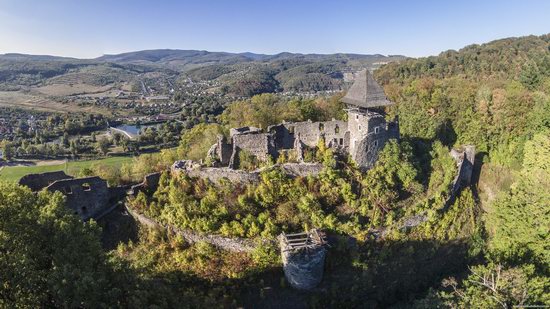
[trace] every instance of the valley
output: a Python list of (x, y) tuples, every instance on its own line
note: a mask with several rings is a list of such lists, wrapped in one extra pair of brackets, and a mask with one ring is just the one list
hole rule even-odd
[(0, 308), (489, 308), (544, 307), (550, 306), (550, 215), (550, 34), (501, 39), (417, 58), (394, 55), (263, 53), (239, 53), (162, 49), (110, 54), (91, 59), (15, 54), (0, 54), (0, 283)]

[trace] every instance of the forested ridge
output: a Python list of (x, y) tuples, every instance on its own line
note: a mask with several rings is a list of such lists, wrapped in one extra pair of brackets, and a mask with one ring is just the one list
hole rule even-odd
[[(550, 251), (548, 238), (550, 223), (550, 35), (504, 39), (426, 58), (406, 60), (385, 65), (374, 73), (391, 100), (398, 103), (387, 110), (389, 118), (398, 114), (402, 139), (387, 143), (374, 167), (363, 174), (348, 157), (334, 153), (322, 144), (305, 150), (305, 160), (322, 162), (325, 170), (317, 176), (290, 178), (276, 168), (262, 173), (260, 183), (247, 185), (226, 182), (216, 185), (205, 180), (170, 174), (164, 170), (177, 158), (202, 159), (219, 134), (227, 134), (230, 127), (251, 125), (261, 127), (285, 121), (345, 119), (339, 97), (310, 99), (298, 98), (287, 99), (267, 93), (231, 103), (213, 123), (202, 123), (184, 132), (178, 148), (141, 156), (119, 171), (100, 171), (112, 183), (128, 182), (151, 171), (163, 171), (158, 190), (127, 199), (126, 206), (163, 224), (202, 233), (245, 238), (263, 244), (251, 253), (226, 252), (205, 243), (188, 244), (179, 236), (162, 231), (139, 228), (125, 221), (83, 223), (64, 209), (62, 195), (43, 192), (36, 197), (27, 189), (12, 184), (0, 183), (0, 281), (0, 307), (240, 307), (262, 307), (477, 308), (503, 308), (550, 305)], [(323, 228), (331, 237), (323, 281), (317, 289), (308, 293), (291, 289), (283, 276), (278, 248), (261, 241), (285, 232), (295, 232), (314, 227)], [(477, 152), (473, 183), (447, 204), (456, 166), (449, 149), (466, 144), (475, 145)], [(100, 246), (101, 231), (115, 228), (123, 242)], [(268, 164), (242, 157), (246, 170)], [(421, 215), (427, 219), (412, 227), (403, 228), (406, 222)], [(278, 158), (278, 163), (296, 161), (294, 154), (290, 153)]]

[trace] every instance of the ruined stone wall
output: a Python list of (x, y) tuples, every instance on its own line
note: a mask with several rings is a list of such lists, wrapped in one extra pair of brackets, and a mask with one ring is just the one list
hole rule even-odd
[[(236, 252), (252, 252), (258, 244), (248, 239), (236, 238), (229, 238), (216, 235), (202, 234), (188, 230), (180, 229), (167, 224), (162, 224), (142, 214), (140, 214), (128, 207), (126, 207), (127, 212), (137, 221), (146, 226), (153, 228), (158, 228), (165, 229), (175, 234), (181, 235), (188, 243), (205, 242), (211, 244), (221, 249)], [(265, 240), (262, 242), (270, 242)]]
[(237, 150), (245, 150), (255, 156), (260, 160), (264, 161), (268, 159), (268, 155), (275, 157), (277, 156), (277, 152), (270, 134), (268, 133), (253, 133), (249, 134), (237, 134), (232, 137), (234, 155), (239, 155), (234, 153)]
[(295, 141), (294, 137), (294, 133), (291, 133), (287, 127), (284, 122), (283, 124), (273, 125), (268, 127), (267, 132), (271, 133), (272, 135), (275, 147), (279, 149), (289, 149), (293, 147)]
[(98, 177), (88, 177), (84, 178), (60, 180), (54, 182), (46, 188), (52, 192), (58, 191), (62, 193), (66, 196), (66, 205), (84, 220), (86, 220), (100, 214), (110, 206), (111, 195), (106, 181)]
[(451, 195), (450, 199), (454, 199), (455, 196), (461, 188), (470, 185), (472, 176), (475, 158), (475, 146), (471, 145), (465, 145), (459, 150), (451, 149), (451, 156), (456, 160), (457, 164), (457, 174), (452, 183)]
[[(455, 200), (457, 195), (461, 189), (471, 184), (471, 180), (475, 161), (475, 146), (469, 145), (465, 145), (458, 150), (452, 149), (450, 154), (455, 160), (457, 164), (457, 172), (450, 189), (449, 195), (442, 209), (445, 212)], [(396, 223), (398, 230), (409, 230), (427, 221), (429, 217), (426, 210), (418, 214), (412, 215), (404, 218), (397, 223)], [(377, 237), (385, 237), (393, 230), (390, 228), (388, 229), (379, 230), (372, 233)]]
[(321, 136), (325, 136), (325, 141), (327, 146), (336, 144), (342, 147), (349, 142), (345, 140), (345, 134), (348, 129), (345, 121), (333, 120), (332, 121), (318, 122), (312, 122), (308, 121), (304, 122), (284, 123), (283, 126), (292, 134), (294, 138), (298, 138), (306, 145), (310, 147), (316, 147)]
[(53, 172), (49, 172), (38, 174), (31, 174), (23, 176), (19, 181), (19, 184), (25, 186), (29, 187), (33, 192), (39, 191), (44, 188), (45, 188), (54, 182), (59, 180), (68, 179), (74, 178), (66, 174), (62, 171), (57, 171)]
[(320, 174), (324, 168), (323, 164), (317, 163), (286, 163), (284, 164), (277, 164), (270, 168), (280, 167), (282, 171), (286, 174), (291, 177), (299, 177), (316, 176)]
[(191, 177), (196, 177), (209, 180), (214, 183), (219, 183), (222, 179), (226, 179), (232, 182), (239, 183), (256, 183), (260, 181), (259, 171), (253, 171), (249, 172), (241, 170), (236, 170), (225, 167), (219, 168), (203, 168), (188, 170), (185, 172)]
[(249, 172), (241, 170), (236, 170), (225, 167), (215, 168), (207, 167), (203, 167), (196, 163), (189, 160), (175, 162), (171, 169), (174, 174), (184, 173), (191, 177), (195, 177), (209, 180), (214, 183), (219, 183), (224, 179), (226, 179), (236, 183), (258, 183), (260, 180), (260, 173), (266, 170), (276, 168), (280, 168), (286, 174), (291, 177), (299, 177), (316, 176), (323, 170), (324, 166), (319, 163), (294, 163), (276, 164), (270, 167), (255, 170)]
[[(145, 176), (142, 182), (131, 186), (129, 194), (133, 195), (137, 195), (140, 191), (147, 192), (154, 192), (157, 190), (161, 174), (160, 172), (155, 172), (157, 173), (151, 173)], [(111, 190), (112, 192), (112, 187)]]
[(218, 137), (217, 150), (218, 158), (220, 162), (223, 166), (227, 166), (229, 164), (233, 150), (233, 145), (228, 143), (225, 137), (221, 136), (222, 137)]

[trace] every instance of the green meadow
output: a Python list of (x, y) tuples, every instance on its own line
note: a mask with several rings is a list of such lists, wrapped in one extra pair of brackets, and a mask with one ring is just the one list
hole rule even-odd
[(115, 167), (119, 167), (126, 163), (131, 161), (134, 157), (111, 157), (109, 158), (95, 160), (75, 161), (69, 161), (66, 163), (56, 165), (24, 166), (7, 166), (0, 170), (0, 181), (8, 181), (15, 182), (25, 175), (30, 174), (49, 172), (56, 171), (64, 171), (69, 175), (77, 175), (79, 171), (85, 168), (88, 168), (94, 165), (101, 165)]

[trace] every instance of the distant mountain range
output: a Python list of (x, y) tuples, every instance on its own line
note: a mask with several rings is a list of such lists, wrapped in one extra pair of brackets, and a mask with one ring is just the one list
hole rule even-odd
[(346, 61), (353, 60), (360, 61), (379, 62), (400, 60), (405, 58), (405, 56), (399, 55), (392, 55), (386, 56), (379, 54), (368, 55), (339, 53), (337, 54), (305, 54), (284, 52), (272, 55), (247, 52), (240, 53), (220, 52), (212, 52), (199, 50), (155, 49), (157, 50), (146, 50), (116, 54), (109, 54), (99, 57), (91, 59), (82, 59), (67, 57), (63, 57), (44, 55), (31, 55), (15, 53), (11, 53), (0, 55), (0, 60), (13, 61), (55, 61), (80, 63), (101, 62), (106, 62), (124, 64), (149, 65), (156, 66), (165, 66), (179, 71), (183, 71), (202, 66), (216, 64), (233, 64), (258, 61), (263, 62), (270, 62), (280, 60), (298, 60), (312, 62), (331, 60), (332, 61)]
[(183, 80), (208, 81), (212, 92), (230, 93), (240, 97), (266, 92), (310, 92), (338, 90), (344, 86), (346, 72), (352, 72), (365, 68), (376, 68), (385, 63), (402, 60), (407, 57), (396, 55), (385, 56), (378, 54), (371, 55), (351, 54), (302, 54), (285, 52), (273, 55), (250, 53), (211, 52), (196, 50), (182, 50), (160, 49), (158, 50), (147, 50), (102, 56), (94, 59), (82, 59), (41, 55), (29, 55), (13, 53), (0, 55), (0, 90), (20, 90), (26, 87), (36, 87), (55, 84), (85, 84), (99, 87), (123, 83), (138, 85), (142, 74), (156, 73), (156, 80), (161, 75), (173, 81)]

